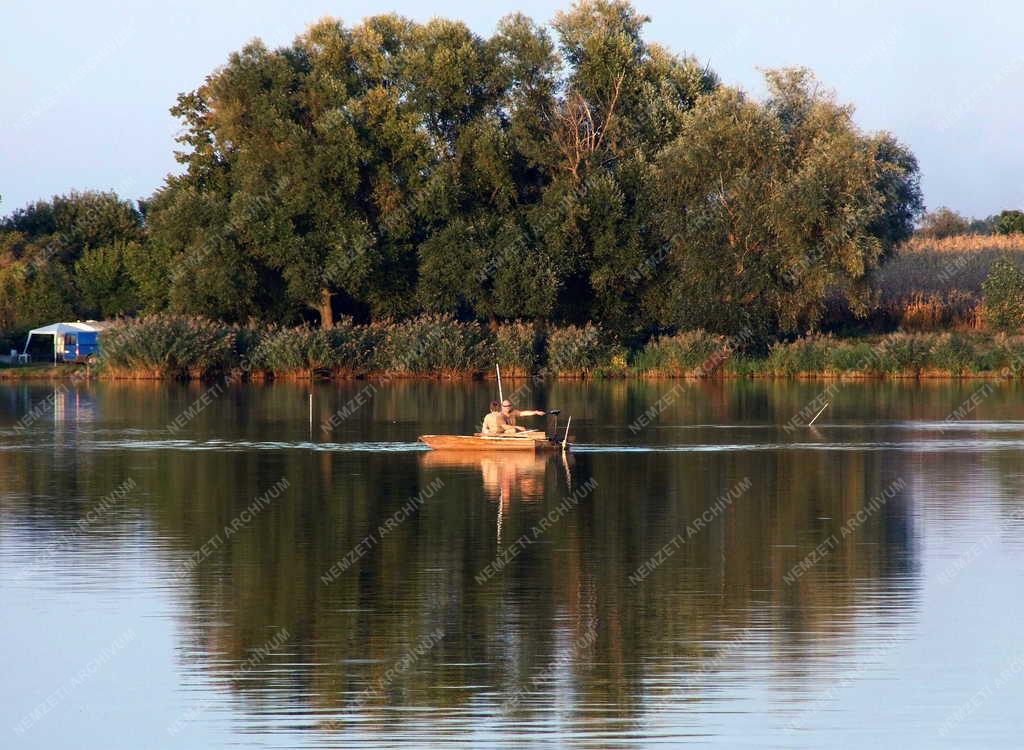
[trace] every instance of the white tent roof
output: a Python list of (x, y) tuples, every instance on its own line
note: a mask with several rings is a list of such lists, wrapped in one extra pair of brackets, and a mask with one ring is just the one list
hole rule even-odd
[(96, 321), (90, 321), (80, 322), (59, 322), (43, 327), (30, 330), (28, 335), (63, 335), (67, 333), (84, 332), (97, 332), (103, 330), (106, 326), (104, 323)]
[(27, 336), (23, 350), (23, 354), (27, 353), (30, 341), (34, 335), (53, 335), (53, 342), (54, 362), (57, 362), (58, 352), (63, 345), (63, 337), (70, 333), (100, 332), (110, 325), (106, 322), (91, 320), (87, 321), (61, 322), (30, 330)]

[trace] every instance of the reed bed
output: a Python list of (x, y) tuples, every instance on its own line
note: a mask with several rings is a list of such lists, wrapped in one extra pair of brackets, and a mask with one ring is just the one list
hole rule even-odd
[(595, 376), (613, 376), (626, 374), (628, 367), (626, 350), (598, 326), (590, 323), (584, 326), (568, 326), (551, 329), (547, 334), (545, 374), (555, 377), (574, 378), (587, 378)]
[(903, 378), (1019, 375), (1024, 367), (1024, 336), (990, 335), (965, 335), (947, 332), (938, 334), (922, 333), (898, 333), (861, 339), (840, 339), (829, 336), (814, 336), (774, 345), (765, 360), (757, 364), (750, 374), (766, 376), (809, 377), (882, 377)]
[(914, 377), (1019, 374), (1024, 368), (1024, 336), (981, 332), (903, 333), (853, 338), (818, 335), (775, 344), (762, 356), (730, 351), (727, 338), (698, 330), (653, 338), (628, 361), (628, 353), (614, 338), (597, 326), (566, 326), (541, 332), (519, 323), (488, 328), (440, 314), (401, 321), (359, 325), (347, 320), (330, 329), (268, 327), (261, 329), (232, 326), (196, 318), (161, 316), (122, 321), (103, 335), (97, 369), (104, 378), (284, 378), (419, 377), (464, 378), (491, 374), (496, 359), (511, 378), (520, 373), (576, 378), (620, 376), (705, 377), (717, 375), (759, 377)]
[(878, 271), (875, 282), (879, 293), (878, 315), (884, 325), (897, 326), (909, 331), (978, 330), (984, 326), (984, 316), (982, 310), (983, 284), (998, 260), (1007, 259), (1024, 270), (1024, 234), (1007, 235), (966, 235), (937, 239), (917, 237), (904, 244)]
[(263, 331), (252, 331), (252, 348), (249, 354), (250, 372), (273, 377), (291, 379), (355, 377), (370, 370), (373, 366), (374, 330), (369, 327), (354, 325), (351, 320), (342, 320), (330, 329), (316, 329), (304, 326), (295, 328), (272, 327)]
[(710, 334), (702, 330), (680, 332), (670, 336), (658, 337), (647, 343), (634, 359), (633, 368), (642, 374), (666, 377), (705, 377), (713, 374), (730, 358), (729, 339), (725, 336)]
[(160, 315), (123, 320), (102, 334), (99, 366), (104, 375), (115, 378), (144, 378), (165, 379), (186, 378), (199, 379), (227, 372), (239, 364), (238, 328), (198, 317)]
[(511, 378), (525, 378), (537, 371), (544, 339), (534, 324), (518, 321), (514, 321), (494, 326), (494, 361), (500, 366), (502, 375)]
[(1024, 252), (1024, 233), (1004, 234), (974, 234), (956, 235), (940, 239), (930, 238), (922, 236), (914, 236), (900, 247), (902, 252), (921, 252), (938, 253), (961, 252), (976, 252), (990, 250), (994, 250), (1002, 252)]
[(470, 377), (478, 375), (493, 366), (494, 345), (486, 330), (478, 322), (461, 322), (449, 315), (424, 315), (404, 321), (374, 324), (367, 327), (376, 334), (377, 342), (370, 370), (389, 376), (436, 376), (448, 378)]

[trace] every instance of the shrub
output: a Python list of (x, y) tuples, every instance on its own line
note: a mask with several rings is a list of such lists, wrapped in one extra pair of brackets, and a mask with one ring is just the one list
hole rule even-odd
[(374, 352), (379, 341), (376, 331), (373, 327), (356, 325), (349, 317), (335, 323), (333, 328), (319, 331), (324, 346), (328, 347), (332, 353), (330, 364), (323, 366), (331, 370), (331, 374), (337, 377), (354, 377), (368, 372), (374, 368)]
[(787, 343), (777, 343), (770, 348), (767, 365), (769, 371), (780, 374), (821, 373), (827, 372), (829, 368), (829, 353), (836, 343), (831, 336), (810, 336)]
[(996, 232), (1001, 235), (1011, 235), (1024, 233), (1024, 212), (1017, 210), (1004, 210), (1000, 214), (996, 222)]
[(201, 318), (170, 315), (161, 315), (119, 321), (101, 334), (98, 366), (104, 372), (115, 377), (150, 377), (163, 378), (206, 377), (227, 372), (239, 362), (236, 346), (238, 328)]
[(590, 377), (596, 374), (617, 374), (625, 370), (626, 362), (624, 350), (607, 334), (597, 325), (589, 323), (584, 327), (568, 326), (549, 330), (547, 339), (545, 372), (550, 375), (564, 377)]
[(836, 342), (835, 346), (830, 349), (828, 356), (828, 369), (834, 373), (857, 374), (866, 374), (875, 370), (874, 363), (876, 354), (871, 344), (864, 341), (854, 342)]
[(983, 299), (985, 320), (987, 325), (995, 330), (1004, 332), (1018, 330), (1024, 325), (1024, 272), (1008, 260), (1000, 259), (993, 264), (990, 272), (983, 285)]
[(1024, 374), (1024, 336), (1010, 336), (1001, 333), (994, 336), (993, 345), (979, 357), (979, 367), (982, 371), (997, 372), (1018, 377)]
[(0, 354), (6, 355), (12, 350), (17, 350), (20, 352), (24, 345), (29, 328), (22, 326), (14, 330), (0, 332)]
[(896, 333), (884, 337), (878, 348), (877, 369), (881, 372), (900, 375), (918, 375), (927, 367), (931, 350), (931, 337), (925, 335)]
[(537, 369), (539, 337), (535, 325), (528, 323), (515, 321), (502, 324), (496, 327), (493, 359), (500, 365), (503, 376), (514, 377), (527, 377)]
[(962, 336), (947, 333), (939, 336), (932, 343), (929, 358), (930, 369), (938, 372), (959, 375), (979, 369), (975, 351), (969, 342)]
[(705, 376), (711, 374), (731, 357), (728, 338), (720, 335), (713, 335), (699, 329), (694, 331), (681, 332), (671, 336), (664, 336), (651, 340), (638, 355), (635, 365), (638, 371), (670, 376)]

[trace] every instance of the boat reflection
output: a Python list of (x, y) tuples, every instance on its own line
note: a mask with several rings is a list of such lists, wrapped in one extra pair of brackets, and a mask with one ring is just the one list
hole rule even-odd
[(528, 452), (491, 452), (431, 451), (419, 455), (421, 468), (432, 470), (446, 469), (465, 470), (479, 469), (484, 493), (487, 498), (497, 500), (506, 508), (514, 499), (526, 502), (536, 502), (544, 497), (547, 476), (560, 472), (571, 472), (571, 466), (574, 459), (570, 456)]
[(425, 470), (457, 470), (467, 473), (473, 473), (479, 468), (484, 496), (489, 500), (497, 501), (496, 540), (501, 543), (504, 518), (514, 503), (537, 503), (544, 499), (549, 476), (556, 482), (561, 474), (567, 486), (571, 488), (571, 469), (574, 459), (568, 454), (502, 451), (487, 453), (463, 451), (430, 451), (420, 455), (420, 467)]

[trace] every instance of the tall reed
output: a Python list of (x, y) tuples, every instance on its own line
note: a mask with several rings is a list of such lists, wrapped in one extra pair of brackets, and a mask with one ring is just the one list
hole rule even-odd
[(729, 340), (726, 336), (710, 334), (702, 330), (680, 332), (674, 335), (658, 337), (649, 341), (637, 355), (634, 362), (634, 368), (641, 373), (671, 377), (703, 377), (712, 374), (733, 355), (729, 349)]
[(614, 375), (625, 374), (627, 367), (626, 351), (608, 334), (596, 325), (589, 323), (584, 326), (568, 326), (550, 329), (547, 336), (545, 374), (556, 377), (587, 378), (597, 375)]
[(155, 315), (132, 319), (121, 320), (101, 333), (98, 369), (107, 376), (118, 378), (200, 378), (226, 373), (240, 361), (236, 346), (239, 328), (202, 318), (172, 315)]
[(493, 341), (478, 322), (460, 322), (450, 315), (434, 315), (428, 314), (402, 321), (373, 324), (370, 328), (377, 341), (374, 359), (374, 369), (380, 373), (391, 376), (413, 375), (451, 377), (462, 377), (480, 374), (492, 366), (494, 353)]
[(539, 354), (542, 339), (535, 325), (531, 323), (513, 321), (497, 325), (494, 331), (494, 361), (500, 365), (502, 375), (509, 377), (528, 377), (538, 368)]
[(1015, 265), (1024, 270), (1024, 234), (1008, 235), (961, 235), (938, 240), (918, 236), (903, 245), (876, 273), (875, 282), (879, 295), (879, 312), (886, 323), (912, 331), (947, 330), (968, 330), (980, 328), (983, 323), (981, 309), (982, 285), (999, 259), (1007, 258)]

